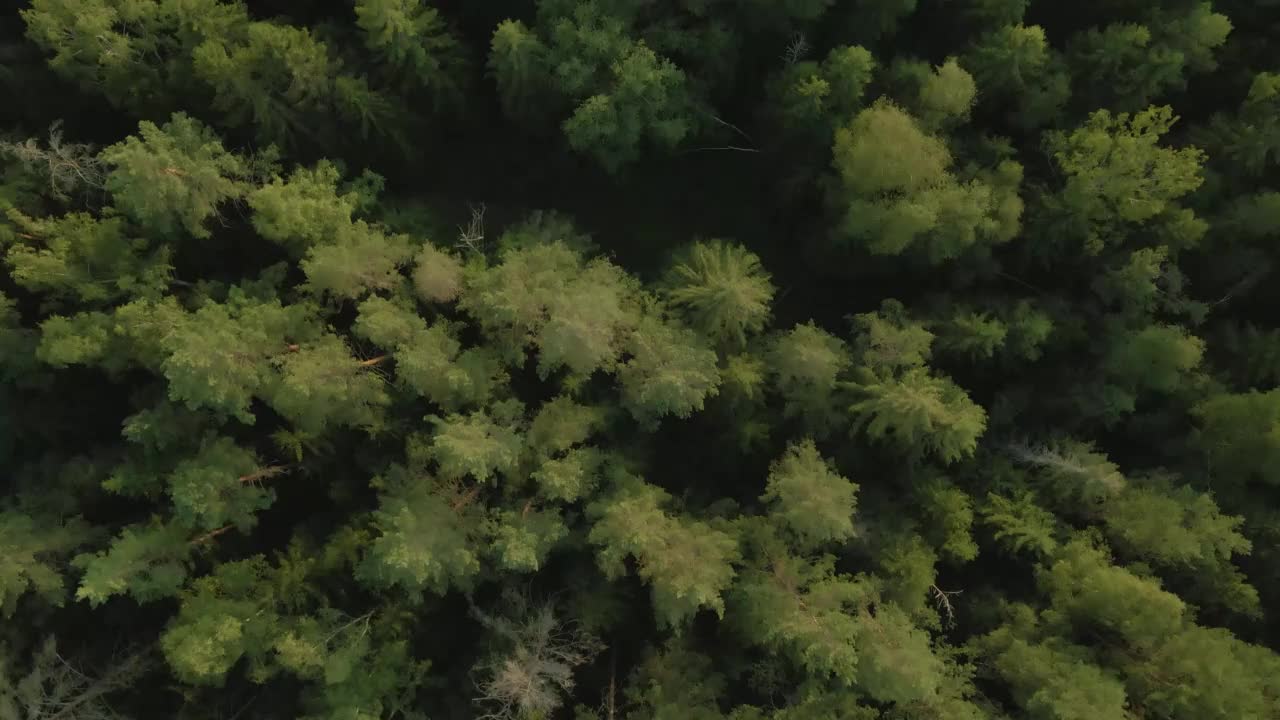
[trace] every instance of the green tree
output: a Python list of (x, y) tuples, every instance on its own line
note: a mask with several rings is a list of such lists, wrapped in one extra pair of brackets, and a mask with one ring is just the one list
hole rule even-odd
[(801, 540), (804, 546), (814, 546), (848, 539), (854, 535), (853, 518), (857, 485), (836, 473), (820, 455), (812, 440), (790, 446), (785, 455), (771, 466), (766, 492), (760, 499), (775, 506), (772, 515), (783, 521)]
[(244, 162), (224, 149), (218, 138), (211, 130), (180, 112), (161, 127), (144, 120), (139, 126), (139, 136), (102, 150), (101, 158), (111, 169), (104, 185), (113, 196), (115, 206), (126, 213), (141, 226), (153, 232), (171, 234), (180, 228), (196, 238), (209, 237), (206, 221), (218, 216), (220, 204), (241, 194), (243, 190), (238, 179), (247, 172)]
[(737, 542), (733, 536), (704, 522), (672, 515), (662, 508), (669, 500), (668, 493), (638, 478), (627, 476), (617, 480), (615, 487), (586, 509), (593, 523), (587, 540), (597, 548), (597, 561), (607, 576), (615, 578), (625, 574), (627, 557), (637, 559), (640, 577), (650, 585), (656, 619), (660, 625), (677, 628), (687, 623), (699, 609), (708, 609), (722, 617), (725, 611), (724, 595), (735, 575), (734, 565), (740, 557)]
[(748, 335), (760, 332), (768, 321), (774, 289), (757, 256), (739, 245), (733, 245), (718, 241), (694, 243), (678, 254), (667, 270), (665, 278), (665, 295), (669, 303), (680, 309), (692, 327), (704, 335), (720, 343), (739, 346), (744, 345)]

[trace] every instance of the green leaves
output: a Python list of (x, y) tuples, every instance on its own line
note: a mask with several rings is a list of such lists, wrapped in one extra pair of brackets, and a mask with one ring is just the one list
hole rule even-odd
[(474, 506), (475, 495), (433, 483), (430, 479), (412, 475), (402, 468), (395, 468), (387, 479), (389, 492), (384, 494), (374, 515), (374, 525), (378, 533), (357, 569), (357, 578), (374, 586), (385, 587), (398, 586), (413, 596), (425, 590), (442, 595), (451, 587), (468, 588), (480, 568), (478, 537), (480, 531), (478, 514)]
[(59, 572), (60, 558), (90, 539), (90, 528), (80, 518), (63, 522), (45, 518), (37, 518), (16, 510), (0, 510), (0, 614), (7, 618), (12, 617), (22, 596), (28, 592), (33, 592), (52, 605), (61, 606), (66, 600), (65, 577)]
[[(1000, 207), (1009, 205), (1006, 196), (1016, 197), (1022, 169), (1014, 163), (1008, 163), (1009, 182), (965, 181), (950, 172), (953, 158), (941, 139), (927, 134), (915, 119), (894, 104), (880, 100), (837, 130), (832, 161), (839, 178), (842, 193), (833, 200), (843, 219), (840, 225), (842, 237), (864, 244), (874, 254), (898, 255), (914, 247), (933, 264), (952, 259), (978, 244), (1008, 241), (1016, 232), (1017, 213), (1013, 217), (1013, 233), (999, 217)], [(937, 89), (934, 100), (944, 112), (951, 112), (964, 103)]]
[(650, 316), (643, 319), (627, 340), (625, 347), (630, 357), (618, 371), (622, 404), (640, 423), (651, 425), (668, 414), (683, 419), (703, 408), (706, 398), (717, 394), (720, 380), (716, 355), (695, 333), (672, 322)]
[(1199, 187), (1201, 183), (1200, 169), (1205, 155), (1194, 147), (1175, 149), (1158, 146), (1159, 139), (1170, 130), (1176, 119), (1170, 106), (1149, 108), (1133, 115), (1102, 110), (1092, 113), (1084, 125), (1068, 134), (1059, 132), (1049, 133), (1048, 148), (1067, 178), (1061, 194), (1062, 201), (1087, 229), (1086, 247), (1096, 252), (1103, 245), (1117, 240), (1128, 224), (1148, 221), (1162, 213), (1174, 209), (1173, 201)]
[(217, 136), (204, 125), (182, 113), (177, 113), (163, 127), (144, 120), (139, 126), (139, 137), (133, 137), (103, 150), (100, 157), (113, 170), (107, 175), (105, 187), (112, 194), (115, 205), (141, 226), (153, 232), (169, 235), (182, 230), (197, 238), (210, 237), (207, 221), (218, 216), (220, 203), (243, 193), (240, 178), (247, 172), (243, 161), (225, 150)]
[(436, 463), (440, 474), (445, 480), (458, 480), (469, 476), (480, 482), (486, 482), (498, 474), (506, 475), (515, 470), (523, 444), (522, 438), (507, 424), (500, 424), (482, 411), (463, 416), (459, 415), (431, 419), (436, 428), (429, 453)]
[(131, 235), (123, 218), (96, 218), (87, 213), (70, 213), (58, 218), (32, 219), (13, 210), (9, 218), (19, 227), (26, 242), (18, 242), (9, 247), (4, 259), (14, 281), (26, 289), (69, 301), (73, 300), (89, 305), (138, 297), (156, 298), (168, 288), (172, 275), (171, 249)]
[(189, 531), (178, 525), (152, 524), (126, 527), (105, 551), (80, 555), (73, 559), (73, 564), (84, 572), (75, 596), (96, 606), (114, 596), (127, 594), (144, 603), (176, 595), (188, 577), (187, 560), (192, 550)]
[(703, 522), (670, 515), (662, 507), (670, 498), (664, 491), (637, 478), (627, 476), (619, 480), (611, 492), (588, 506), (587, 512), (593, 523), (587, 540), (596, 547), (599, 565), (610, 578), (624, 574), (626, 558), (633, 557), (637, 561), (640, 575), (651, 587), (656, 618), (660, 625), (677, 628), (689, 621), (699, 609), (709, 609), (721, 616), (726, 612), (722, 594), (736, 575), (733, 565), (738, 559), (738, 547), (734, 537)]
[(766, 491), (761, 500), (775, 505), (771, 515), (778, 518), (799, 537), (803, 546), (810, 547), (848, 539), (854, 535), (853, 518), (857, 485), (836, 473), (820, 455), (812, 441), (804, 441), (788, 448), (787, 453), (772, 465)]
[(986, 413), (949, 379), (931, 376), (924, 368), (913, 368), (895, 380), (879, 381), (857, 386), (857, 393), (863, 397), (848, 408), (858, 419), (856, 427), (864, 428), (866, 433), (875, 440), (892, 443), (909, 454), (930, 454), (949, 464), (972, 454), (977, 446), (977, 440), (986, 429)]
[(1213, 476), (1236, 486), (1256, 479), (1271, 484), (1280, 483), (1280, 471), (1276, 466), (1277, 455), (1280, 451), (1280, 434), (1276, 431), (1280, 423), (1280, 389), (1262, 393), (1254, 391), (1242, 394), (1219, 394), (1206, 399), (1194, 407), (1194, 412), (1201, 422), (1199, 445), (1208, 455), (1212, 465)]
[(760, 332), (769, 318), (774, 289), (757, 256), (741, 246), (715, 240), (692, 244), (674, 259), (665, 276), (665, 295), (669, 303), (681, 310), (690, 325), (706, 336), (720, 343), (739, 346), (745, 344), (748, 335)]

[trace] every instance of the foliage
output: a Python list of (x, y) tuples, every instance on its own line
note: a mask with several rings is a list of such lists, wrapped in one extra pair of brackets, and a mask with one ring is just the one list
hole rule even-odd
[(1276, 324), (1280, 94), (1274, 0), (1119, 0), (1058, 5), (1020, 0), (539, 0), (535, 2), (144, 0), (26, 0), (0, 22), (0, 159), (0, 718), (683, 720), (1264, 720), (1280, 704), (1280, 325)]

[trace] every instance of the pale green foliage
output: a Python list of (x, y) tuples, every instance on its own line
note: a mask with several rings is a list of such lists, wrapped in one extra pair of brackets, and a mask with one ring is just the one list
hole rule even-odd
[(941, 139), (924, 133), (917, 121), (897, 106), (883, 100), (857, 114), (852, 122), (836, 130), (833, 162), (845, 194), (836, 201), (844, 218), (840, 228), (843, 237), (863, 243), (872, 253), (897, 255), (914, 246), (933, 263), (954, 258), (979, 242), (1000, 242), (1011, 238), (1008, 219), (1000, 217), (1002, 209), (1010, 207), (1004, 195), (1015, 193), (1022, 173), (1015, 163), (1007, 163), (1014, 174), (1012, 188), (977, 180), (963, 181), (949, 171), (953, 158)]
[(578, 448), (571, 450), (562, 457), (544, 460), (530, 476), (537, 483), (540, 494), (548, 499), (571, 502), (585, 496), (594, 489), (597, 482), (602, 458), (599, 452), (591, 448)]
[(835, 398), (839, 377), (851, 364), (849, 349), (843, 341), (810, 323), (797, 326), (776, 338), (765, 355), (773, 386), (786, 402), (783, 409), (785, 417), (801, 417), (815, 432), (825, 435), (831, 427), (842, 421), (842, 412)]
[(298, 255), (314, 244), (333, 239), (342, 229), (351, 225), (352, 216), (356, 209), (358, 198), (354, 193), (339, 194), (337, 186), (341, 174), (332, 163), (322, 161), (313, 168), (299, 167), (290, 174), (287, 180), (276, 177), (251, 191), (246, 199), (253, 211), (252, 220), (254, 228), (262, 237), (280, 244)]
[(492, 352), (484, 348), (462, 350), (449, 325), (439, 322), (429, 326), (417, 313), (375, 296), (361, 303), (354, 330), (356, 334), (394, 353), (397, 380), (448, 411), (454, 411), (464, 406), (481, 403), (505, 377), (499, 363)]
[(854, 535), (853, 517), (858, 486), (835, 472), (828, 462), (822, 458), (813, 442), (807, 440), (790, 446), (785, 455), (771, 466), (766, 491), (760, 500), (774, 505), (771, 516), (777, 517), (798, 536), (804, 546), (815, 546), (848, 539)]
[(1011, 686), (1016, 703), (1034, 720), (1129, 720), (1124, 686), (1119, 678), (1092, 663), (1091, 654), (1084, 648), (1055, 639), (1044, 642), (1029, 641), (1014, 634), (1005, 626), (978, 640), (976, 644), (992, 659), (992, 669)]
[(782, 123), (789, 131), (805, 133), (823, 133), (823, 142), (829, 142), (830, 136), (837, 124), (861, 108), (866, 87), (870, 82), (877, 64), (869, 51), (859, 46), (839, 46), (832, 49), (821, 63), (809, 61), (791, 63), (772, 81), (769, 88), (772, 99)]
[(272, 596), (264, 595), (262, 578), (269, 570), (260, 555), (250, 559), (222, 564), (210, 575), (197, 579), (185, 594), (177, 617), (160, 638), (160, 647), (176, 675), (187, 682), (203, 685), (220, 685), (227, 672), (243, 657), (247, 656), (256, 664), (261, 664), (280, 629), (280, 618), (271, 609)]
[(1182, 385), (1187, 374), (1199, 366), (1204, 350), (1204, 342), (1195, 336), (1189, 335), (1185, 328), (1166, 325), (1153, 325), (1136, 332), (1124, 332), (1113, 342), (1104, 361), (1104, 369), (1118, 380), (1132, 386), (1167, 393), (1175, 391)]
[(892, 443), (909, 454), (918, 455), (928, 453), (947, 463), (951, 463), (972, 454), (986, 426), (986, 413), (949, 379), (931, 376), (925, 368), (912, 368), (896, 379), (880, 380), (855, 387), (861, 398), (850, 406), (849, 410), (857, 419), (855, 427), (863, 429), (874, 439)]
[[(639, 664), (630, 683), (625, 687), (625, 700), (635, 709), (625, 715), (626, 720), (670, 719), (693, 720), (723, 720), (717, 703), (725, 689), (725, 678), (716, 671), (710, 658), (686, 648), (677, 642), (671, 642), (665, 647), (651, 651)], [(588, 716), (579, 720), (599, 720), (593, 716)]]
[(684, 73), (668, 60), (660, 57), (639, 41), (611, 64), (612, 77), (606, 91), (587, 97), (564, 123), (564, 131), (571, 148), (592, 155), (607, 170), (615, 172), (638, 159), (642, 142), (646, 141), (662, 149), (671, 149), (678, 145), (692, 129), (691, 106)]
[(903, 87), (904, 101), (925, 128), (938, 129), (967, 120), (977, 94), (977, 87), (973, 78), (954, 58), (947, 58), (942, 65), (931, 67), (926, 63), (918, 61), (897, 61), (890, 72)]
[(960, 312), (944, 320), (937, 328), (936, 346), (940, 352), (962, 356), (974, 361), (986, 360), (991, 358), (1004, 347), (1009, 330), (1001, 320), (983, 312)]
[(11, 209), (9, 218), (29, 241), (15, 243), (8, 248), (4, 259), (14, 282), (29, 290), (91, 304), (132, 297), (156, 297), (167, 288), (172, 272), (169, 249), (129, 235), (123, 218), (96, 218), (86, 213), (70, 213), (61, 217), (32, 219)]
[(312, 245), (300, 265), (307, 277), (307, 288), (314, 292), (325, 293), (344, 299), (358, 299), (371, 291), (392, 289), (404, 281), (398, 270), (409, 261), (413, 251), (407, 235), (388, 235), (360, 220), (346, 226), (338, 228), (329, 241)]
[(1131, 485), (1105, 505), (1103, 515), (1108, 535), (1119, 549), (1138, 558), (1167, 566), (1229, 563), (1235, 554), (1249, 554), (1252, 544), (1240, 532), (1244, 518), (1223, 514), (1209, 495), (1197, 492), (1189, 486), (1168, 487), (1154, 483), (1149, 485)]
[(169, 396), (193, 409), (202, 407), (233, 415), (247, 422), (252, 422), (249, 406), (251, 399), (273, 380), (273, 370), (270, 360), (288, 351), (288, 346), (310, 334), (308, 308), (300, 305), (282, 306), (277, 301), (269, 303), (208, 304), (193, 313), (179, 315), (170, 326), (164, 317), (159, 318), (162, 334), (157, 340), (166, 355), (160, 368), (169, 381)]
[(626, 341), (625, 348), (630, 357), (618, 370), (617, 376), (621, 386), (622, 405), (641, 423), (652, 424), (668, 414), (683, 419), (703, 408), (706, 399), (717, 394), (720, 378), (716, 355), (697, 334), (669, 320), (664, 321), (652, 316), (644, 318)]
[(53, 55), (49, 65), (59, 74), (101, 94), (112, 104), (137, 112), (170, 105), (172, 95), (190, 81), (190, 51), (205, 35), (220, 35), (242, 27), (248, 20), (244, 5), (213, 0), (160, 0), (145, 2), (113, 0), (36, 0), (22, 14), (27, 27), (27, 37)]
[(42, 362), (57, 367), (80, 364), (91, 364), (100, 362), (108, 351), (111, 340), (111, 317), (102, 313), (79, 313), (69, 318), (58, 315), (52, 315), (41, 323), (39, 344), (36, 348), (36, 357)]
[(963, 67), (972, 73), (985, 102), (987, 98), (1011, 104), (1014, 108), (1008, 113), (1011, 121), (1021, 127), (1034, 128), (1053, 122), (1070, 95), (1070, 81), (1065, 62), (1049, 43), (1042, 26), (1017, 24), (1001, 27), (979, 38), (962, 59)]
[(734, 537), (703, 522), (671, 515), (662, 508), (670, 499), (666, 492), (637, 478), (627, 476), (620, 479), (610, 493), (589, 505), (587, 511), (593, 522), (587, 540), (596, 547), (598, 563), (609, 577), (618, 577), (625, 573), (627, 556), (637, 560), (640, 575), (651, 587), (656, 618), (660, 625), (676, 628), (686, 623), (700, 609), (709, 609), (723, 617), (725, 607), (722, 595), (735, 576), (734, 563), (740, 558), (737, 542)]
[(499, 97), (507, 114), (519, 118), (525, 118), (532, 114), (540, 95), (550, 90), (551, 80), (547, 47), (522, 21), (508, 19), (503, 21), (494, 29), (487, 65), (497, 81)]
[(398, 586), (415, 595), (425, 590), (441, 595), (451, 587), (468, 588), (480, 568), (479, 554), (482, 550), (480, 519), (469, 497), (456, 490), (437, 485), (430, 478), (413, 475), (397, 467), (389, 479), (391, 490), (382, 496), (378, 510), (374, 514), (374, 526), (379, 531), (356, 570), (356, 577), (375, 586)]
[(637, 284), (618, 267), (602, 259), (590, 261), (548, 301), (547, 320), (533, 339), (538, 349), (538, 371), (545, 378), (562, 366), (578, 377), (585, 377), (600, 368), (611, 369), (618, 355), (620, 336), (636, 323), (634, 300)]
[(1130, 684), (1150, 709), (1164, 717), (1186, 720), (1242, 718), (1263, 718), (1274, 712), (1276, 695), (1280, 690), (1280, 662), (1274, 653), (1264, 648), (1242, 642), (1225, 629), (1193, 626), (1168, 638), (1141, 662), (1127, 668)]
[(855, 348), (855, 357), (863, 366), (877, 373), (891, 373), (901, 370), (922, 366), (929, 360), (934, 336), (923, 325), (912, 320), (901, 302), (891, 299), (882, 301), (879, 311), (854, 315), (853, 324), (859, 335)]
[(438, 10), (424, 4), (423, 0), (357, 0), (355, 6), (356, 24), (364, 34), (365, 44), (404, 77), (404, 84), (424, 87), (432, 91), (438, 101), (457, 94), (465, 71), (465, 64), (460, 43), (449, 31)]
[(1135, 649), (1150, 648), (1183, 628), (1185, 605), (1178, 597), (1161, 589), (1158, 582), (1113, 565), (1104, 548), (1096, 547), (1086, 539), (1076, 539), (1061, 547), (1051, 563), (1041, 569), (1037, 576), (1039, 586), (1050, 597), (1054, 610), (1077, 627), (1102, 629), (1117, 634)]
[(194, 456), (178, 464), (167, 479), (168, 493), (173, 501), (174, 517), (182, 526), (212, 531), (230, 523), (242, 531), (256, 525), (256, 513), (270, 505), (274, 498), (274, 493), (250, 478), (259, 467), (258, 461), (251, 452), (238, 446), (229, 437), (206, 438)]
[(126, 527), (106, 550), (77, 556), (72, 564), (84, 571), (75, 598), (97, 606), (114, 596), (127, 594), (144, 603), (176, 595), (187, 578), (187, 559), (191, 551), (189, 531), (177, 525), (152, 524)]
[(501, 264), (472, 276), (459, 304), (513, 360), (523, 356), (526, 346), (535, 343), (539, 350), (539, 371), (545, 375), (562, 366), (584, 376), (599, 368), (609, 368), (616, 359), (623, 334), (635, 322), (632, 296), (636, 293), (635, 283), (615, 266), (602, 259), (584, 264), (580, 255), (563, 242), (556, 241), (509, 248), (502, 253)]
[(1200, 445), (1209, 457), (1211, 475), (1232, 484), (1243, 484), (1255, 478), (1271, 484), (1280, 484), (1280, 390), (1273, 390), (1263, 393), (1253, 391), (1241, 394), (1219, 394), (1204, 400), (1193, 409), (1201, 424)]
[(551, 551), (569, 532), (562, 516), (553, 509), (535, 509), (530, 500), (521, 510), (503, 510), (494, 514), (489, 521), (490, 550), (499, 568), (507, 571), (520, 572), (536, 572), (546, 561)]
[(780, 650), (813, 676), (824, 679), (830, 677), (847, 686), (858, 680), (859, 650), (866, 605), (872, 600), (872, 591), (867, 582), (835, 574), (831, 557), (812, 563), (781, 555), (762, 567), (743, 570), (730, 595), (732, 624), (752, 642)]
[(941, 681), (942, 663), (931, 651), (929, 634), (914, 626), (905, 612), (891, 603), (878, 604), (874, 615), (864, 612), (861, 618), (862, 627), (858, 636), (860, 656), (857, 685), (871, 697), (881, 702), (904, 705), (930, 700), (936, 694)]
[(199, 122), (180, 112), (162, 126), (146, 121), (140, 122), (138, 135), (103, 150), (100, 157), (111, 169), (106, 178), (105, 187), (113, 196), (114, 204), (147, 230), (163, 234), (171, 234), (181, 229), (195, 237), (204, 238), (210, 236), (207, 221), (218, 216), (220, 203), (243, 193), (239, 178), (247, 172), (243, 161), (225, 150), (216, 134)]
[(664, 280), (664, 293), (669, 303), (679, 309), (691, 326), (714, 341), (728, 345), (742, 346), (749, 335), (760, 332), (768, 322), (774, 289), (757, 256), (742, 246), (717, 240), (692, 244), (679, 253), (667, 270)]
[(356, 359), (343, 339), (333, 334), (324, 334), (315, 340), (303, 344), (276, 359), (280, 376), (265, 393), (272, 407), (297, 427), (309, 433), (318, 434), (331, 425), (373, 428), (380, 424), (382, 411), (390, 402), (382, 380), (372, 367)]
[(1048, 495), (1064, 505), (1067, 510), (1089, 516), (1125, 488), (1127, 481), (1117, 466), (1103, 454), (1095, 451), (1091, 445), (1068, 440), (1038, 445), (1013, 444), (1007, 448), (1013, 459), (1037, 469), (1037, 479)]
[(437, 464), (441, 476), (449, 481), (470, 476), (482, 482), (490, 480), (497, 474), (508, 475), (515, 469), (523, 446), (523, 439), (515, 430), (496, 421), (482, 410), (468, 415), (451, 415), (445, 418), (431, 418), (436, 430), (431, 442), (430, 455)]
[(936, 478), (922, 485), (919, 492), (919, 507), (924, 519), (923, 535), (931, 539), (940, 552), (957, 562), (971, 561), (978, 556), (978, 547), (972, 536), (972, 528), (975, 514), (969, 495), (943, 478)]
[(1036, 503), (1035, 496), (1027, 491), (1011, 497), (989, 493), (981, 510), (984, 523), (992, 527), (994, 538), (1013, 552), (1028, 551), (1037, 556), (1048, 556), (1056, 551), (1058, 544), (1056, 538), (1058, 522), (1053, 514)]
[(463, 268), (461, 262), (453, 255), (437, 248), (429, 243), (424, 243), (414, 256), (412, 278), (413, 286), (419, 298), (426, 302), (447, 303), (457, 299), (462, 290), (463, 280)]
[(386, 99), (371, 89), (364, 78), (343, 72), (340, 62), (331, 56), (329, 48), (307, 30), (288, 25), (265, 22), (251, 22), (236, 36), (210, 37), (191, 51), (195, 75), (213, 90), (213, 104), (232, 126), (254, 125), (269, 140), (288, 143), (298, 135), (317, 139), (307, 117), (335, 117), (358, 126), (365, 136), (375, 129), (384, 129), (392, 110)]
[(1121, 109), (1140, 108), (1168, 90), (1184, 83), (1183, 73), (1184, 59), (1181, 53), (1152, 41), (1152, 33), (1146, 26), (1129, 23), (1114, 23), (1101, 28), (1092, 28), (1074, 36), (1068, 48), (1069, 62), (1082, 93), (1096, 106), (1117, 107)]
[(1129, 224), (1149, 221), (1161, 213), (1175, 209), (1174, 201), (1199, 187), (1202, 181), (1200, 169), (1204, 159), (1203, 152), (1193, 147), (1175, 149), (1159, 146), (1159, 142), (1177, 120), (1170, 107), (1152, 107), (1133, 115), (1100, 110), (1091, 114), (1083, 126), (1069, 133), (1054, 132), (1049, 134), (1048, 149), (1067, 178), (1061, 199), (1087, 228), (1086, 247), (1094, 250), (1111, 241)]
[(892, 601), (908, 613), (918, 617), (925, 607), (930, 589), (936, 583), (938, 557), (933, 548), (918, 534), (911, 532), (884, 530), (875, 535), (876, 562), (879, 567), (878, 577), (883, 580), (881, 591), (885, 599)]
[(529, 447), (548, 455), (565, 451), (584, 442), (602, 426), (604, 418), (602, 408), (578, 404), (571, 396), (561, 395), (543, 404), (531, 422), (527, 436)]
[(0, 617), (12, 618), (20, 598), (28, 592), (32, 592), (51, 605), (62, 606), (66, 597), (66, 584), (59, 567), (66, 555), (89, 539), (89, 528), (78, 518), (61, 521), (51, 518), (36, 517), (16, 510), (2, 510), (0, 514)]

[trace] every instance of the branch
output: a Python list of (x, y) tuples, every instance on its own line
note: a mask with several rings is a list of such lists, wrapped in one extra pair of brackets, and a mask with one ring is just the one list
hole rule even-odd
[(204, 534), (191, 540), (189, 544), (193, 546), (202, 544), (219, 536), (227, 532), (234, 527), (231, 525), (227, 525)]
[(736, 146), (724, 146), (720, 147), (711, 147), (697, 148), (686, 151), (686, 154), (698, 152), (717, 151), (733, 151), (751, 153), (760, 153), (759, 149)]
[[(66, 704), (57, 712), (50, 716), (46, 720), (62, 720), (73, 717), (73, 713), (81, 706), (95, 700), (127, 683), (131, 676), (145, 669), (145, 658), (148, 651), (144, 649), (134, 654), (88, 686), (80, 695)], [(60, 660), (70, 669), (83, 677), (83, 674), (76, 671), (59, 656)]]
[(246, 484), (255, 483), (259, 481), (273, 478), (279, 476), (288, 472), (288, 466), (272, 465), (261, 468), (252, 473), (238, 477), (238, 481), (242, 484)]
[(722, 119), (714, 115), (710, 115), (711, 119), (720, 124), (731, 129), (750, 142), (754, 143), (754, 140), (746, 133), (737, 126)]

